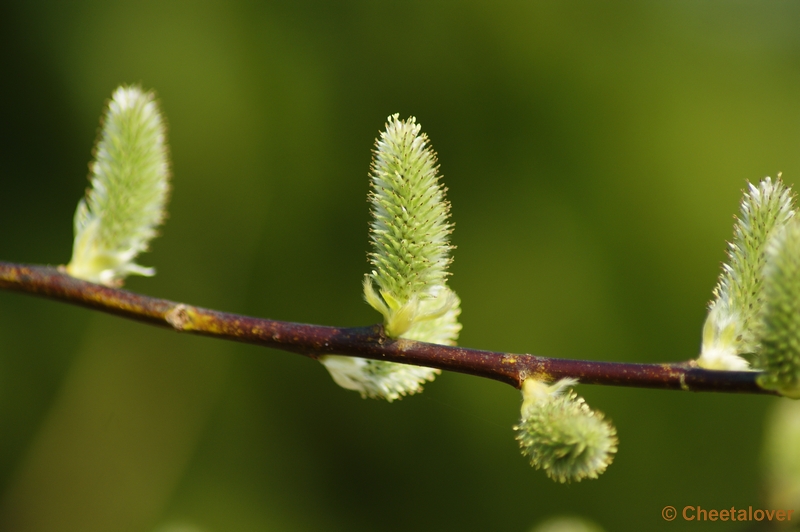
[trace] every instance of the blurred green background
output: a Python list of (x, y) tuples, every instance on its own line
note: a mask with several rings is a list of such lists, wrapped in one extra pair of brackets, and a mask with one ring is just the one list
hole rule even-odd
[[(174, 174), (169, 220), (141, 264), (158, 267), (155, 279), (129, 279), (130, 290), (217, 309), (285, 320), (347, 326), (376, 323), (380, 317), (361, 300), (361, 279), (367, 268), (367, 175), (372, 144), (388, 114), (415, 115), (437, 150), (453, 209), (455, 256), (450, 283), (463, 300), (461, 345), (561, 357), (640, 362), (681, 361), (697, 355), (702, 324), (745, 182), (782, 172), (788, 184), (800, 183), (800, 4), (794, 2), (715, 2), (169, 1), (0, 3), (0, 224), (0, 260), (64, 265), (71, 255), (73, 211), (86, 186), (87, 166), (104, 102), (120, 82), (157, 90), (168, 121)], [(774, 398), (580, 386), (578, 392), (616, 423), (621, 442), (616, 461), (599, 480), (559, 486), (527, 465), (510, 430), (519, 415), (519, 393), (507, 385), (446, 373), (419, 395), (388, 405), (339, 389), (321, 365), (296, 355), (183, 335), (28, 296), (0, 292), (0, 529), (19, 531), (149, 531), (189, 525), (202, 532), (297, 531), (523, 531), (553, 514), (582, 514), (611, 531), (678, 530), (684, 525), (661, 520), (664, 505), (727, 508), (761, 504), (760, 449), (764, 417)], [(745, 530), (739, 523), (692, 523), (692, 530)]]

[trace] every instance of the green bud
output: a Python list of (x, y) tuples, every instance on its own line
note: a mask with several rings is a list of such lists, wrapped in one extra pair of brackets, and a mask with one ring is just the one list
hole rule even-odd
[(552, 386), (530, 377), (523, 384), (523, 404), (521, 410), (521, 421), (514, 427), (523, 455), (528, 456), (534, 469), (543, 469), (549, 478), (561, 483), (582, 480), (586, 478), (597, 478), (611, 463), (617, 450), (618, 442), (615, 428), (598, 412), (592, 411), (584, 401), (573, 392), (562, 393), (565, 388), (576, 383), (574, 379), (565, 379)]
[(767, 244), (775, 231), (783, 227), (794, 216), (792, 192), (781, 182), (780, 173), (774, 183), (769, 176), (761, 181), (757, 187), (749, 183), (741, 204), (741, 213), (735, 224), (733, 242), (729, 243), (728, 255), (729, 263), (724, 265), (718, 284), (714, 291), (715, 298), (709, 307), (709, 313), (703, 329), (703, 340), (701, 354), (697, 361), (699, 366), (709, 369), (738, 370), (748, 369), (749, 363), (739, 355), (748, 354), (758, 354), (763, 298), (763, 274)]
[(79, 203), (74, 217), (75, 233), (73, 256), (65, 271), (74, 277), (111, 286), (120, 286), (128, 274), (152, 276), (156, 272), (151, 268), (145, 268), (133, 262), (137, 255), (148, 248), (149, 241), (156, 236), (156, 227), (164, 221), (169, 189), (169, 164), (164, 122), (153, 95), (133, 86), (118, 88), (114, 93), (103, 118), (101, 134), (95, 150), (95, 160), (90, 166), (91, 188)]

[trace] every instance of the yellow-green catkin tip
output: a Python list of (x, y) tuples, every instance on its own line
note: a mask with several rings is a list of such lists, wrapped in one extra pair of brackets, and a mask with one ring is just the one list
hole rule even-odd
[(169, 193), (169, 161), (164, 122), (153, 94), (135, 86), (121, 86), (114, 93), (103, 118), (100, 136), (95, 149), (95, 159), (90, 165), (91, 186), (79, 204), (74, 217), (75, 235), (72, 259), (65, 270), (74, 277), (111, 286), (120, 286), (128, 274), (152, 276), (155, 270), (135, 264), (134, 260), (140, 252), (147, 250), (149, 241), (157, 235), (156, 229), (166, 217), (165, 208)]
[(765, 178), (757, 186), (749, 184), (742, 200), (740, 214), (735, 224), (733, 241), (729, 243), (728, 263), (724, 265), (704, 327), (701, 354), (697, 361), (698, 365), (707, 369), (736, 370), (747, 370), (750, 364), (740, 355), (753, 355), (758, 359), (761, 316), (763, 309), (763, 272), (766, 261), (766, 249), (771, 237), (794, 217), (793, 195), (790, 189), (783, 184), (779, 174), (777, 179)]
[(548, 477), (560, 483), (579, 481), (588, 478), (597, 478), (612, 462), (618, 447), (617, 431), (601, 414), (590, 409), (584, 400), (571, 391), (564, 393), (564, 389), (578, 382), (572, 379), (564, 379), (551, 386), (536, 379), (530, 378), (525, 380), (522, 387), (523, 399), (520, 423), (514, 427), (523, 455), (527, 456), (534, 468), (544, 470)]
[(764, 442), (762, 453), (764, 501), (769, 509), (793, 509), (800, 512), (800, 401), (793, 401), (779, 398), (772, 406), (766, 419)]
[[(436, 156), (420, 126), (413, 117), (403, 122), (396, 113), (389, 118), (385, 129), (376, 141), (370, 173), (371, 189), (369, 199), (373, 218), (370, 227), (372, 250), (368, 255), (372, 270), (363, 280), (364, 299), (384, 316), (384, 329), (387, 336), (454, 346), (461, 328), (458, 318), (460, 311), (460, 299), (447, 285), (447, 267), (451, 263), (449, 237), (453, 227), (448, 220), (450, 207), (445, 197), (445, 188), (441, 185)], [(346, 388), (358, 391), (365, 397), (385, 398), (390, 401), (420, 391), (423, 383), (434, 379), (439, 370), (380, 361), (372, 361), (335, 356), (321, 358), (337, 383)]]
[(759, 379), (759, 384), (766, 389), (776, 390), (783, 395), (797, 399), (800, 398), (800, 220), (793, 220), (781, 231), (775, 235), (768, 248), (764, 284), (765, 308), (762, 317), (760, 363), (765, 373)]
[(593, 522), (583, 518), (572, 516), (558, 516), (547, 519), (529, 532), (604, 532), (600, 526)]

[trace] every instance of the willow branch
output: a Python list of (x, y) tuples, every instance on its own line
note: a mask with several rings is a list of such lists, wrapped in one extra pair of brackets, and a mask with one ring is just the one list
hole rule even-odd
[(552, 381), (567, 377), (577, 378), (581, 383), (688, 391), (707, 391), (760, 394), (773, 394), (756, 385), (757, 371), (716, 371), (697, 368), (692, 361), (667, 364), (647, 364), (570, 360), (439, 345), (387, 337), (381, 325), (365, 327), (345, 328), (295, 323), (237, 315), (151, 297), (76, 279), (51, 267), (0, 262), (0, 288), (36, 295), (183, 332), (253, 344), (303, 355), (315, 359), (329, 353), (431, 367), (493, 379), (519, 388), (526, 377)]

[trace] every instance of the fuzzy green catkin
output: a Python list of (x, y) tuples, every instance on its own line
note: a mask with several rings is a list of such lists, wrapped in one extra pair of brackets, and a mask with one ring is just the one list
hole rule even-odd
[[(449, 204), (444, 197), (445, 189), (441, 184), (435, 155), (414, 117), (402, 122), (396, 114), (389, 118), (386, 128), (376, 141), (370, 175), (371, 183), (370, 201), (373, 220), (370, 226), (372, 249), (368, 256), (373, 269), (365, 278), (363, 286), (365, 300), (384, 316), (384, 329), (387, 336), (454, 346), (461, 328), (458, 318), (460, 311), (460, 299), (446, 284), (451, 246), (448, 241), (453, 226), (448, 222)], [(337, 383), (345, 388), (358, 391), (365, 397), (383, 398), (391, 401), (405, 395), (420, 392), (423, 383), (434, 379), (440, 370), (381, 361), (366, 360), (335, 355), (320, 358)]]
[(374, 250), (368, 255), (373, 268), (371, 275), (382, 295), (394, 299), (401, 306), (433, 287), (445, 284), (447, 267), (451, 261), (449, 254), (452, 247), (447, 240), (453, 228), (448, 221), (450, 207), (444, 196), (445, 190), (439, 181), (436, 155), (430, 147), (427, 135), (420, 132), (420, 126), (413, 117), (401, 122), (395, 113), (389, 120), (386, 129), (377, 140), (370, 175), (372, 188), (369, 198), (372, 208), (371, 238)]
[(573, 392), (562, 393), (565, 388), (576, 383), (574, 379), (565, 379), (553, 385), (547, 385), (535, 379), (529, 378), (523, 384), (523, 400), (520, 423), (514, 427), (523, 455), (528, 456), (533, 467), (544, 470), (548, 477), (560, 483), (582, 480), (586, 478), (597, 478), (612, 462), (618, 446), (616, 430), (599, 412), (592, 411), (584, 401)]
[(763, 388), (775, 390), (784, 395), (795, 399), (800, 398), (800, 220), (792, 220), (783, 230), (777, 233), (768, 246), (767, 263), (764, 272), (764, 284), (765, 308), (762, 316), (760, 361), (765, 374), (759, 378), (759, 383)]
[(776, 231), (785, 226), (794, 215), (793, 194), (782, 182), (779, 174), (775, 182), (768, 176), (757, 185), (749, 184), (741, 204), (741, 213), (735, 225), (733, 242), (729, 243), (728, 255), (729, 263), (724, 265), (718, 284), (714, 291), (715, 299), (710, 305), (709, 312), (703, 331), (702, 351), (697, 363), (702, 367), (709, 369), (741, 370), (749, 367), (746, 360), (739, 355), (758, 354), (760, 347), (759, 340), (760, 314), (763, 308), (763, 276), (766, 248), (770, 238)]
[(121, 86), (114, 93), (103, 118), (101, 133), (95, 151), (95, 160), (90, 166), (91, 187), (79, 204), (74, 217), (75, 235), (72, 259), (65, 269), (71, 276), (111, 286), (119, 286), (128, 274), (152, 276), (154, 269), (140, 266), (133, 261), (139, 253), (146, 250), (150, 240), (156, 236), (156, 228), (165, 218), (165, 207), (169, 193), (169, 164), (164, 123), (153, 94), (134, 86), (127, 87)]

